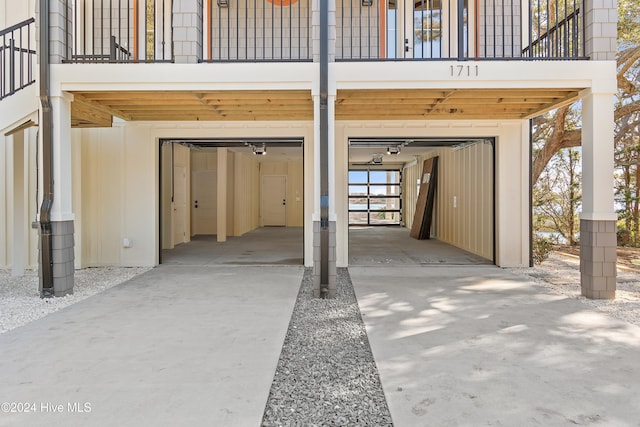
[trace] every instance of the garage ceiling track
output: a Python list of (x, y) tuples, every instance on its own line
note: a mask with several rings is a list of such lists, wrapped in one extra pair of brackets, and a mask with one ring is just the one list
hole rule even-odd
[(251, 145), (264, 145), (267, 147), (283, 147), (301, 148), (304, 142), (303, 138), (212, 138), (191, 138), (189, 139), (162, 139), (161, 142), (170, 142), (182, 144), (192, 147), (211, 148), (236, 148), (247, 147)]
[(349, 138), (349, 145), (353, 148), (385, 148), (391, 146), (414, 147), (450, 147), (457, 146), (462, 144), (466, 145), (476, 143), (492, 143), (494, 138), (432, 138), (426, 137), (401, 138), (359, 137), (357, 138)]
[[(251, 90), (242, 91), (75, 91), (71, 109), (72, 127), (110, 127), (114, 116), (129, 121), (313, 121), (313, 102), (310, 90), (291, 90), (271, 91)], [(583, 88), (558, 89), (452, 89), (448, 90), (416, 89), (393, 89), (383, 90), (361, 89), (338, 90), (335, 105), (336, 120), (459, 120), (482, 119), (497, 120), (530, 118), (578, 99), (578, 94)]]

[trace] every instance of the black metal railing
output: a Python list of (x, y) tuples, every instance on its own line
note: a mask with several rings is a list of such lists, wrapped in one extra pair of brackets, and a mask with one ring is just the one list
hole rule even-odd
[(523, 50), (523, 56), (538, 58), (578, 58), (584, 56), (583, 45), (584, 23), (580, 11), (580, 2), (575, 0), (556, 3), (550, 3), (546, 1), (535, 0), (531, 6), (529, 15), (530, 37), (528, 45)]
[(336, 59), (341, 61), (400, 59), (422, 60), (543, 59), (584, 59), (583, 17), (580, 12), (581, 0), (562, 0), (551, 2), (547, 0), (385, 0), (380, 1), (352, 0), (336, 0)]
[(111, 36), (109, 42), (109, 48), (108, 53), (104, 54), (93, 53), (87, 54), (73, 54), (71, 62), (127, 62), (132, 60), (132, 53), (116, 42), (116, 36)]
[(171, 6), (162, 0), (76, 0), (73, 5), (73, 43), (71, 56), (65, 61), (88, 63), (102, 62), (113, 63), (140, 62), (173, 62), (172, 40), (172, 15)]
[(312, 45), (311, 0), (218, 0), (210, 2), (208, 35), (209, 45), (208, 57), (203, 60), (207, 62), (244, 61), (258, 62), (263, 61), (312, 61)]
[[(405, 59), (420, 60), (584, 59), (584, 14), (580, 0), (336, 0), (335, 21), (336, 25), (335, 56), (338, 61)], [(313, 57), (312, 0), (209, 0), (204, 2), (203, 31), (196, 30), (189, 36), (189, 26), (180, 27), (189, 37), (202, 38), (204, 54), (198, 53), (198, 59), (204, 62), (312, 61)], [(73, 42), (66, 62), (173, 62), (173, 16), (171, 0), (75, 0), (73, 4), (72, 30)]]
[(384, 57), (384, 46), (386, 41), (383, 35), (381, 24), (385, 21), (386, 16), (374, 2), (368, 3), (361, 0), (338, 0), (336, 4), (336, 30), (337, 34), (336, 45), (336, 58), (341, 59), (370, 59)]
[(35, 82), (34, 73), (36, 54), (33, 38), (35, 27), (35, 19), (31, 18), (22, 22), (0, 31), (0, 99), (7, 97)]

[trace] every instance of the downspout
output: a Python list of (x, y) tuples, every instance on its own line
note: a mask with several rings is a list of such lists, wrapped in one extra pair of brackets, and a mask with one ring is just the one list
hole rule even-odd
[(52, 124), (51, 105), (49, 97), (50, 88), (49, 75), (49, 0), (39, 0), (39, 38), (40, 42), (39, 59), (39, 73), (41, 112), (41, 121), (40, 126), (42, 138), (43, 182), (43, 198), (41, 206), (39, 222), (40, 226), (40, 298), (54, 297), (53, 266), (52, 229), (50, 215), (53, 202), (53, 167), (52, 144)]
[(319, 84), (320, 90), (320, 196), (320, 248), (321, 252), (320, 263), (320, 298), (327, 298), (329, 294), (329, 204), (328, 159), (328, 1), (320, 0), (320, 80)]
[(464, 41), (465, 43), (464, 34), (464, 0), (458, 0), (457, 12), (458, 30), (458, 61), (462, 61), (466, 59), (464, 55)]

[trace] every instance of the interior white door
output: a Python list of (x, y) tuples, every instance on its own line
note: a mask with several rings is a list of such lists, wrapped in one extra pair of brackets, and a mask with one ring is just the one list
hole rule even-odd
[(217, 233), (217, 171), (215, 170), (203, 170), (192, 172), (192, 235), (213, 235)]
[(262, 218), (263, 226), (286, 226), (286, 176), (282, 175), (264, 175), (262, 181)]
[(174, 192), (173, 215), (173, 237), (174, 245), (188, 241), (187, 234), (187, 228), (186, 224), (187, 218), (187, 186), (186, 167), (182, 166), (174, 166)]

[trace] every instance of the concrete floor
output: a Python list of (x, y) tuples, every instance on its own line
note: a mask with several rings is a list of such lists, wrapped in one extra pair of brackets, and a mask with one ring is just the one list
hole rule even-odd
[[(30, 403), (29, 413), (0, 413), (0, 426), (256, 426), (260, 424), (280, 352), (303, 274), (302, 266), (244, 267), (207, 267), (161, 266), (123, 284), (0, 336), (1, 402)], [(90, 412), (71, 412), (75, 407), (86, 410), (85, 402)]]
[(447, 265), (471, 265), (492, 264), (491, 260), (486, 259), (435, 239), (425, 240), (417, 240), (409, 236), (410, 230), (402, 227), (349, 227), (349, 265)]
[[(254, 230), (239, 237), (228, 237), (227, 242), (217, 243), (215, 235), (193, 236), (191, 242), (179, 245), (171, 250), (162, 250), (162, 264), (173, 265), (303, 265), (303, 229), (290, 227), (265, 227)], [(491, 264), (491, 261), (437, 240), (417, 240), (410, 237), (408, 229), (399, 227), (349, 227), (349, 265), (476, 265)]]
[(569, 425), (640, 426), (640, 327), (623, 322), (591, 310), (579, 301), (551, 294), (523, 278), (492, 266), (373, 267), (369, 266), (349, 269), (395, 427), (438, 426), (564, 426)]
[(303, 227), (262, 227), (238, 237), (228, 237), (226, 242), (216, 242), (216, 235), (201, 235), (192, 237), (191, 242), (178, 245), (173, 250), (162, 250), (162, 264), (177, 265), (303, 265)]

